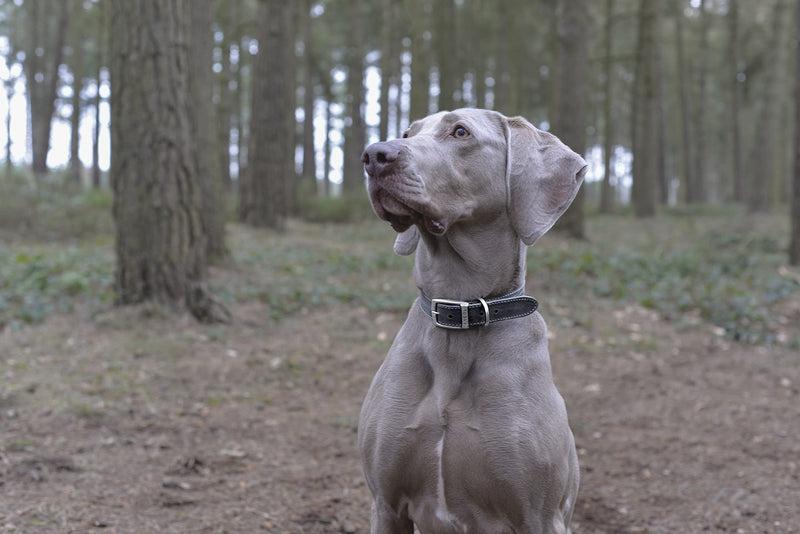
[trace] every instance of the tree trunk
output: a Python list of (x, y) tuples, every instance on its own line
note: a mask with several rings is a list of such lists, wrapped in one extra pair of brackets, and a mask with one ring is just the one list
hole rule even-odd
[(438, 30), (435, 35), (436, 43), (436, 52), (439, 82), (438, 110), (453, 110), (455, 106), (454, 94), (455, 90), (455, 73), (456, 49), (453, 28), (456, 18), (454, 0), (437, 0), (433, 5), (435, 22)]
[(6, 114), (6, 137), (7, 139), (5, 149), (5, 177), (8, 182), (11, 179), (13, 168), (11, 157), (12, 137), (11, 121), (12, 115), (10, 112), (12, 104), (12, 100), (14, 95), (14, 85), (15, 80), (9, 77), (6, 81), (7, 108), (5, 109), (10, 110)]
[(770, 63), (765, 66), (765, 71), (762, 107), (756, 120), (755, 139), (752, 144), (749, 161), (749, 172), (750, 176), (747, 206), (749, 213), (768, 211), (771, 206), (771, 194), (775, 177), (775, 169), (776, 159), (780, 157), (777, 150), (778, 142), (776, 133), (779, 127), (778, 110), (780, 103), (780, 88), (778, 82), (778, 69), (782, 68), (781, 51), (777, 49), (781, 40), (783, 10), (781, 1), (774, 3), (772, 25), (767, 49), (774, 54)]
[(794, 99), (795, 103), (794, 116), (794, 155), (793, 184), (790, 211), (791, 234), (789, 250), (789, 263), (796, 266), (800, 264), (800, 0), (797, 0), (795, 8), (795, 60)]
[(331, 86), (330, 79), (326, 79), (324, 87), (325, 101), (325, 138), (323, 150), (324, 159), (323, 166), (323, 177), (321, 187), (321, 196), (326, 197), (331, 197), (330, 177), (331, 175), (331, 155), (332, 149), (330, 136), (332, 131), (331, 124), (332, 115), (331, 108), (333, 104), (333, 96)]
[(365, 47), (363, 25), (363, 8), (360, 2), (356, 1), (351, 4), (351, 31), (347, 59), (347, 77), (346, 114), (349, 119), (349, 125), (346, 125), (344, 134), (343, 191), (349, 193), (362, 190), (364, 186), (364, 173), (360, 158), (366, 144), (366, 126), (363, 115), (363, 103), (365, 99), (364, 76), (364, 54)]
[[(653, 46), (653, 51), (655, 94), (657, 141), (656, 146), (656, 173), (657, 197), (660, 204), (667, 205), (669, 198), (669, 180), (667, 174), (666, 152), (668, 143), (667, 138), (667, 123), (665, 113), (664, 78), (664, 73), (661, 46)], [(662, 43), (662, 36), (660, 18), (656, 12), (653, 24), (654, 35), (653, 39), (655, 43)]]
[[(47, 156), (49, 151), (52, 120), (57, 94), (59, 75), (59, 68), (63, 60), (63, 52), (66, 35), (68, 16), (68, 0), (61, 0), (59, 15), (55, 35), (55, 41), (50, 46), (45, 43), (47, 31), (47, 9), (52, 6), (44, 5), (43, 0), (27, 0), (24, 5), (27, 11), (29, 35), (25, 69), (27, 80), (31, 126), (30, 131), (33, 160), (33, 171), (36, 176), (47, 173)], [(52, 63), (47, 64), (46, 59), (52, 57)], [(46, 53), (50, 48), (52, 56)]]
[(72, 87), (73, 91), (72, 102), (72, 112), (70, 120), (71, 129), (70, 148), (70, 161), (69, 159), (70, 178), (74, 185), (79, 189), (81, 185), (81, 174), (82, 166), (79, 156), (80, 131), (81, 101), (82, 78), (76, 66), (73, 70), (73, 82)]
[(494, 88), (494, 98), (493, 109), (494, 109), (506, 114), (513, 114), (509, 109), (511, 97), (511, 91), (510, 87), (511, 83), (508, 58), (509, 54), (508, 31), (508, 8), (507, 4), (508, 0), (499, 0), (497, 6), (495, 32), (495, 39), (496, 50), (494, 79), (495, 83)]
[(728, 20), (729, 24), (729, 73), (728, 84), (730, 88), (730, 96), (731, 108), (728, 116), (731, 122), (729, 126), (730, 130), (732, 166), (733, 192), (733, 200), (738, 203), (743, 203), (745, 199), (744, 181), (741, 154), (741, 128), (740, 124), (741, 92), (742, 84), (739, 79), (739, 29), (738, 0), (729, 0)]
[(424, 37), (427, 26), (425, 22), (429, 19), (426, 10), (426, 0), (405, 0), (411, 25), (411, 54), (412, 58), (411, 69), (411, 85), (409, 121), (412, 122), (428, 115), (429, 107), (430, 79), (428, 55), (428, 48)]
[(653, 3), (649, 0), (640, 0), (638, 25), (637, 52), (634, 87), (633, 140), (633, 188), (632, 193), (635, 215), (640, 218), (655, 216), (655, 183), (657, 171), (657, 160), (656, 95), (654, 69), (654, 32), (655, 18)]
[(288, 127), (294, 119), (294, 74), (288, 59), (294, 48), (294, 40), (291, 3), (280, 0), (263, 0), (259, 3), (258, 20), (259, 51), (253, 67), (251, 87), (251, 111), (248, 148), (248, 158), (246, 171), (240, 181), (240, 220), (253, 226), (284, 230), (288, 209), (290, 181), (294, 174), (294, 155), (290, 145), (294, 138), (294, 128)]
[(394, 26), (393, 22), (396, 16), (394, 8), (395, 0), (383, 0), (382, 6), (381, 35), (381, 49), (380, 66), (381, 80), (379, 102), (379, 140), (387, 140), (389, 136), (389, 93), (391, 85), (396, 78), (394, 66), (397, 62)]
[(233, 98), (236, 93), (232, 87), (233, 81), (233, 70), (231, 58), (232, 47), (236, 40), (235, 24), (232, 20), (231, 13), (231, 6), (229, 2), (217, 2), (217, 9), (216, 20), (221, 30), (222, 40), (219, 45), (221, 56), (221, 68), (216, 81), (218, 97), (216, 108), (217, 127), (215, 129), (217, 134), (216, 149), (218, 153), (220, 172), (219, 180), (225, 190), (230, 190), (232, 185), (231, 172), (231, 139)]
[(678, 78), (680, 97), (681, 136), (682, 146), (682, 157), (683, 181), (686, 203), (695, 203), (697, 197), (695, 180), (693, 168), (693, 138), (691, 130), (691, 105), (688, 76), (688, 70), (684, 50), (683, 23), (684, 17), (683, 8), (684, 0), (673, 0), (673, 4), (676, 23), (676, 51)]
[[(235, 159), (239, 182), (239, 191), (241, 192), (241, 180), (246, 179), (247, 153), (249, 141), (248, 122), (244, 112), (246, 104), (252, 93), (252, 85), (248, 84), (245, 88), (244, 79), (244, 71), (248, 67), (252, 76), (252, 64), (248, 65), (250, 54), (245, 37), (237, 32), (238, 60), (234, 76), (236, 88), (232, 113), (232, 128), (237, 132), (236, 143), (236, 155)], [(243, 7), (238, 3), (231, 3), (233, 11), (232, 17), (237, 28), (244, 23), (246, 15), (242, 14)]]
[(217, 127), (214, 110), (213, 97), (214, 75), (212, 70), (213, 52), (213, 41), (211, 7), (211, 0), (191, 0), (188, 4), (191, 27), (189, 53), (189, 61), (190, 125), (195, 138), (194, 153), (196, 173), (196, 182), (199, 186), (201, 195), (201, 207), (200, 214), (206, 238), (206, 256), (209, 262), (228, 256), (228, 252), (225, 243), (225, 225), (222, 194), (221, 162), (219, 157)]
[[(560, 0), (557, 28), (558, 42), (558, 72), (553, 132), (568, 146), (580, 154), (584, 152), (586, 145), (586, 125), (585, 112), (588, 86), (585, 82), (588, 71), (588, 14), (585, 0)], [(585, 238), (584, 221), (583, 189), (581, 189), (575, 199), (556, 225), (557, 230), (565, 231), (570, 237), (581, 239)]]
[(697, 52), (698, 61), (697, 70), (697, 91), (693, 115), (695, 122), (694, 133), (695, 149), (694, 154), (695, 158), (693, 174), (695, 181), (695, 195), (693, 200), (700, 203), (705, 203), (708, 199), (708, 178), (706, 174), (706, 160), (708, 156), (706, 152), (706, 115), (708, 55), (708, 38), (710, 19), (706, 0), (699, 0), (700, 22), (700, 39)]
[(315, 92), (313, 43), (312, 20), (311, 11), (313, 4), (312, 0), (306, 0), (304, 7), (304, 13), (303, 17), (304, 25), (304, 98), (303, 103), (304, 111), (303, 134), (303, 158), (302, 165), (304, 181), (309, 191), (313, 191), (316, 181), (316, 168), (314, 140), (314, 118)]
[(614, 206), (614, 190), (611, 181), (612, 174), (611, 163), (611, 155), (613, 148), (613, 127), (614, 119), (612, 115), (613, 75), (612, 69), (613, 33), (613, 22), (614, 0), (606, 0), (606, 14), (604, 44), (605, 53), (604, 62), (604, 101), (603, 105), (604, 129), (603, 142), (604, 174), (601, 186), (600, 213), (609, 214), (613, 212)]
[(188, 0), (115, 0), (111, 5), (111, 53), (112, 113), (111, 128), (113, 151), (111, 172), (114, 194), (113, 213), (116, 224), (116, 296), (119, 304), (130, 304), (153, 300), (171, 306), (187, 308), (200, 320), (230, 321), (230, 313), (209, 295), (205, 285), (206, 263), (206, 239), (200, 214), (202, 203), (193, 154), (193, 133), (189, 110), (190, 105), (187, 38), (189, 31)]

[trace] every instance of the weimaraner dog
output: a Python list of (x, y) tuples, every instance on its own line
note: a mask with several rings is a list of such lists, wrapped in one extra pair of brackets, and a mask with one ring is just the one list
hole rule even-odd
[(368, 192), (375, 212), (398, 232), (393, 250), (405, 256), (416, 251), (413, 277), (421, 293), (395, 339), (364, 400), (357, 431), (365, 476), (373, 497), (371, 534), (412, 534), (415, 526), (421, 534), (567, 534), (579, 484), (578, 461), (563, 399), (553, 383), (545, 325), (534, 298), (524, 295), (526, 248), (544, 234), (573, 201), (586, 173), (586, 163), (553, 135), (537, 129), (521, 117), (510, 118), (489, 110), (464, 109), (439, 113), (413, 123), (400, 139), (369, 145), (361, 157), (368, 175)]

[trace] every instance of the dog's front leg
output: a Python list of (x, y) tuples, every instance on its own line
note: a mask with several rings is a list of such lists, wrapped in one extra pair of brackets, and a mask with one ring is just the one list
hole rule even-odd
[(398, 514), (384, 503), (377, 500), (373, 502), (371, 520), (371, 534), (414, 534), (414, 523), (404, 514)]

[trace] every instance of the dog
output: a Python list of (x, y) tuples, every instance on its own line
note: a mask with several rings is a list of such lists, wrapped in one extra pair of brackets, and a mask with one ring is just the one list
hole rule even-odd
[(393, 250), (402, 256), (416, 253), (413, 275), (420, 292), (366, 395), (359, 418), (358, 441), (366, 481), (373, 496), (371, 534), (413, 534), (415, 525), (421, 534), (567, 534), (579, 486), (578, 460), (564, 402), (553, 382), (544, 319), (536, 312), (537, 300), (524, 294), (526, 249), (549, 230), (574, 199), (586, 173), (587, 163), (552, 134), (539, 130), (521, 117), (509, 118), (491, 110), (463, 109), (437, 113), (412, 123), (401, 139), (370, 144), (362, 155), (369, 197), (376, 215), (398, 232)]

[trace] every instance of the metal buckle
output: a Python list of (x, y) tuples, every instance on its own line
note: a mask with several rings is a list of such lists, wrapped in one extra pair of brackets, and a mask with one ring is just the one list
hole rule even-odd
[[(443, 328), (454, 329), (470, 329), (468, 311), (469, 303), (464, 301), (460, 301), (441, 299), (431, 299), (431, 316), (435, 325)], [(459, 305), (461, 312), (461, 325), (458, 326), (443, 324), (438, 320), (439, 313), (437, 309), (439, 304), (454, 305)]]

